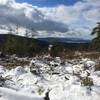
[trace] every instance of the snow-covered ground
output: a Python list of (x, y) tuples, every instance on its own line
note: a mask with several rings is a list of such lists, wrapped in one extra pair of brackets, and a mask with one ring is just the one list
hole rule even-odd
[(30, 65), (28, 66), (24, 66), (24, 68), (20, 66), (16, 66), (16, 68), (12, 68), (11, 70), (6, 69), (6, 66), (0, 66), (0, 100), (100, 100), (100, 71), (95, 71), (96, 62), (89, 59), (82, 59), (78, 61), (70, 60), (72, 61), (67, 61), (63, 64), (62, 65), (61, 61), (59, 57), (56, 58), (52, 60), (42, 59), (36, 59), (36, 58), (30, 61)]

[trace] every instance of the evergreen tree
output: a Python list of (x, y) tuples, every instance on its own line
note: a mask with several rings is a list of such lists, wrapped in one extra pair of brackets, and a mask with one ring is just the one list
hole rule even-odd
[(15, 31), (17, 36), (19, 32), (19, 25), (17, 23), (16, 28), (16, 30)]
[(9, 34), (13, 34), (13, 29), (10, 27), (9, 26), (8, 33)]
[(93, 48), (95, 48), (95, 49), (100, 51), (100, 22), (98, 23), (97, 24), (97, 25), (93, 30), (91, 34), (92, 35), (96, 35), (96, 38), (94, 38), (92, 44), (93, 44)]
[(30, 33), (26, 28), (25, 33), (25, 37), (29, 37), (29, 33)]
[(92, 35), (97, 35), (96, 38), (97, 39), (99, 39), (100, 41), (100, 22), (98, 23), (97, 24), (97, 25), (93, 30), (91, 34)]

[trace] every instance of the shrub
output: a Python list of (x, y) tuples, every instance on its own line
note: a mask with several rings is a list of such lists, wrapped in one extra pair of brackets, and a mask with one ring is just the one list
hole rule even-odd
[(100, 71), (100, 62), (98, 62), (95, 67), (95, 71)]
[(81, 82), (82, 85), (85, 86), (93, 86), (94, 85), (93, 82), (92, 78), (89, 78), (88, 76), (84, 78), (83, 78)]

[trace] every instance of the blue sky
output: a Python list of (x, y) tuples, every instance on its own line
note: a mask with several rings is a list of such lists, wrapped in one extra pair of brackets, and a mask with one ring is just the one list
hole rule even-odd
[(76, 2), (80, 0), (15, 0), (18, 2), (23, 3), (21, 2), (26, 2), (36, 6), (45, 6), (47, 7), (50, 6), (48, 7), (53, 6), (62, 5), (60, 4), (65, 5), (72, 5), (76, 3)]

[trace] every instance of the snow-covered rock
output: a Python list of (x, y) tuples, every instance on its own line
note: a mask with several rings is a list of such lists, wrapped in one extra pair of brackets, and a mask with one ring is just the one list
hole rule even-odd
[(5, 67), (0, 65), (0, 75), (3, 75), (5, 73), (6, 69), (4, 68)]
[(82, 64), (77, 64), (79, 65), (75, 65), (71, 66), (73, 67), (74, 74), (80, 74), (84, 69), (84, 65)]
[(14, 73), (16, 75), (21, 75), (25, 73), (26, 73), (26, 72), (23, 67), (19, 66), (15, 68)]
[(30, 85), (34, 84), (38, 81), (38, 77), (37, 76), (30, 73), (25, 73), (27, 74), (20, 75), (18, 78), (18, 82), (24, 85)]
[(94, 61), (88, 60), (85, 62), (85, 67), (91, 70), (93, 70), (95, 66), (96, 65)]
[[(29, 66), (28, 65), (24, 67), (19, 66), (10, 70), (9, 70), (2, 66), (0, 66), (0, 73), (5, 80), (5, 85), (1, 87), (0, 88), (0, 100), (44, 100), (45, 95), (49, 89), (48, 96), (50, 99), (51, 100), (99, 100), (100, 98), (100, 91), (99, 93), (100, 87), (100, 71), (97, 71), (93, 70), (96, 64), (96, 62), (86, 58), (86, 59), (79, 60), (75, 59), (68, 61), (66, 59), (65, 65), (62, 65), (60, 62), (60, 58), (58, 57), (54, 59), (47, 61), (49, 60), (44, 61), (44, 59), (35, 57), (34, 59), (33, 57)], [(87, 78), (85, 77), (91, 78), (93, 81), (93, 85), (91, 86), (82, 86), (81, 83), (82, 79)], [(37, 70), (40, 72), (39, 75), (32, 73), (30, 69), (32, 67), (33, 70)]]

